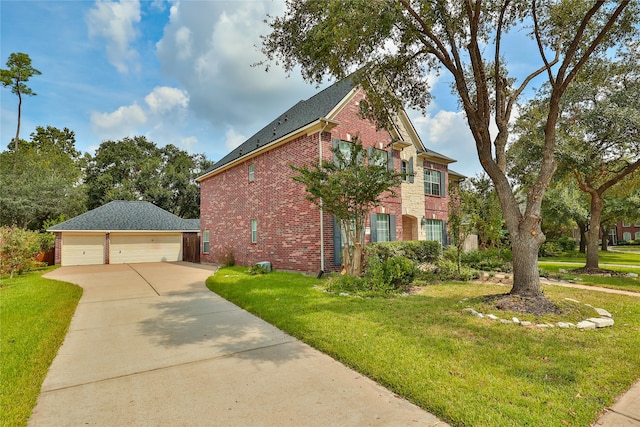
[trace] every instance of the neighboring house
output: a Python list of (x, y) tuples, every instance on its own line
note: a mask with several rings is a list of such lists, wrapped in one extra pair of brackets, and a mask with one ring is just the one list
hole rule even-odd
[[(193, 246), (193, 254), (199, 255), (199, 220), (185, 220), (148, 202), (134, 201), (113, 201), (50, 228), (46, 231), (55, 233), (56, 238), (55, 247), (56, 251), (55, 262), (64, 266), (75, 265), (114, 264), (187, 260), (184, 255), (189, 246)], [(190, 261), (199, 261), (192, 255)]]
[[(263, 261), (270, 261), (275, 269), (302, 271), (332, 271), (340, 268), (341, 237), (333, 217), (323, 213), (307, 199), (304, 185), (291, 180), (296, 174), (291, 165), (301, 166), (332, 159), (332, 147), (347, 147), (357, 136), (367, 150), (376, 150), (378, 158), (396, 171), (406, 173), (407, 177), (397, 190), (397, 197), (389, 198), (369, 215), (365, 237), (366, 242), (396, 240), (436, 240), (446, 244), (446, 222), (448, 218), (448, 202), (449, 164), (456, 161), (424, 147), (405, 111), (401, 111), (394, 120), (395, 125), (391, 131), (377, 129), (374, 123), (360, 117), (359, 103), (364, 97), (363, 91), (354, 87), (348, 78), (327, 88), (307, 100), (299, 102), (215, 164), (200, 177), (201, 201), (202, 262), (217, 262), (224, 253), (232, 251), (237, 263), (248, 265)], [(456, 173), (451, 179), (455, 181), (464, 177)]]
[(630, 222), (622, 221), (617, 222), (616, 226), (610, 229), (609, 234), (609, 240), (611, 244), (616, 245), (621, 241), (640, 240), (640, 219), (634, 222)]

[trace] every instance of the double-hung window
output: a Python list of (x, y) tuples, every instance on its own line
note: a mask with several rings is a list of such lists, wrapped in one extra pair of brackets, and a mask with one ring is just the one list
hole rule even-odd
[(387, 214), (373, 213), (370, 217), (370, 234), (371, 242), (379, 242), (396, 241), (396, 219), (395, 215)]
[(248, 178), (250, 182), (254, 181), (255, 179), (255, 169), (254, 164), (250, 164), (248, 168)]
[(204, 230), (203, 233), (203, 253), (207, 254), (210, 250), (210, 234), (209, 230)]
[(424, 169), (424, 180), (425, 194), (431, 195), (435, 195), (440, 196), (441, 194), (441, 172), (428, 169)]
[(426, 220), (426, 240), (431, 241), (436, 241), (442, 244), (443, 240), (443, 225), (441, 220)]
[(257, 220), (253, 219), (251, 221), (251, 243), (256, 243), (257, 241)]

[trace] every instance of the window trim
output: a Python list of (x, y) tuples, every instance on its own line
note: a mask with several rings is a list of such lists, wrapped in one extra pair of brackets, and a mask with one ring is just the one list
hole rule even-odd
[[(425, 239), (429, 241), (437, 241), (442, 245), (444, 241), (443, 224), (443, 220), (433, 219), (427, 219), (425, 222)], [(431, 238), (435, 235), (440, 238), (438, 239), (429, 238), (431, 233)]]
[[(442, 171), (437, 171), (439, 170), (424, 168), (424, 192), (426, 195), (442, 197)], [(434, 186), (437, 185), (437, 192), (434, 193)], [(434, 177), (433, 173), (437, 179), (437, 182), (432, 181)], [(427, 174), (430, 177), (427, 180)], [(427, 191), (427, 187), (429, 187), (429, 191)]]
[(204, 229), (202, 237), (203, 247), (202, 249), (204, 254), (206, 254), (210, 253), (210, 232), (208, 229)]
[(257, 243), (257, 221), (256, 219), (252, 219), (251, 222), (251, 235), (250, 233), (251, 243), (253, 244)]

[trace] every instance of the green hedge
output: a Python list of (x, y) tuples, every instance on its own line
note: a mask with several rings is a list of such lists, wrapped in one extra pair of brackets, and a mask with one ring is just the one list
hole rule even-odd
[(388, 242), (374, 243), (370, 244), (365, 247), (365, 253), (366, 257), (374, 257), (383, 262), (391, 258), (398, 257), (402, 257), (407, 258), (417, 263), (426, 263), (424, 262), (435, 263), (440, 256), (442, 251), (441, 243), (434, 241), (397, 241), (395, 242)]

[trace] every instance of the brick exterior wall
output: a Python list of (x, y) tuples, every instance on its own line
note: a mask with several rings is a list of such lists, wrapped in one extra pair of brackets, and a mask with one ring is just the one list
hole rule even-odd
[(60, 232), (55, 232), (55, 265), (61, 265), (62, 241), (62, 233)]
[[(232, 250), (237, 264), (250, 265), (263, 261), (270, 261), (274, 269), (313, 272), (320, 271), (320, 212), (314, 204), (306, 200), (306, 192), (303, 185), (292, 180), (295, 173), (289, 165), (300, 166), (318, 162), (319, 158), (318, 132), (303, 136), (244, 161), (200, 182), (201, 200), (200, 214), (201, 230), (210, 230), (210, 251), (201, 255), (201, 262), (216, 263), (227, 249)], [(340, 123), (330, 131), (322, 133), (322, 154), (324, 159), (331, 160), (332, 139), (352, 140), (357, 136), (365, 147), (373, 147), (394, 152), (394, 170), (400, 171), (400, 151), (390, 149), (391, 135), (386, 131), (377, 129), (374, 124), (359, 117), (359, 103), (363, 96), (359, 92), (331, 119)], [(384, 204), (373, 212), (396, 215), (396, 240), (403, 239), (402, 212), (404, 187), (397, 189), (397, 196), (385, 198)], [(335, 271), (341, 267), (334, 265), (334, 217), (324, 214), (324, 233), (325, 271)], [(257, 242), (251, 243), (251, 220), (257, 220)], [(415, 184), (420, 188), (422, 203), (426, 204), (421, 177)], [(429, 204), (439, 209), (438, 218), (447, 212), (441, 213), (442, 200)], [(254, 180), (249, 182), (249, 164), (254, 166)], [(370, 241), (370, 225), (367, 217), (366, 243)]]

